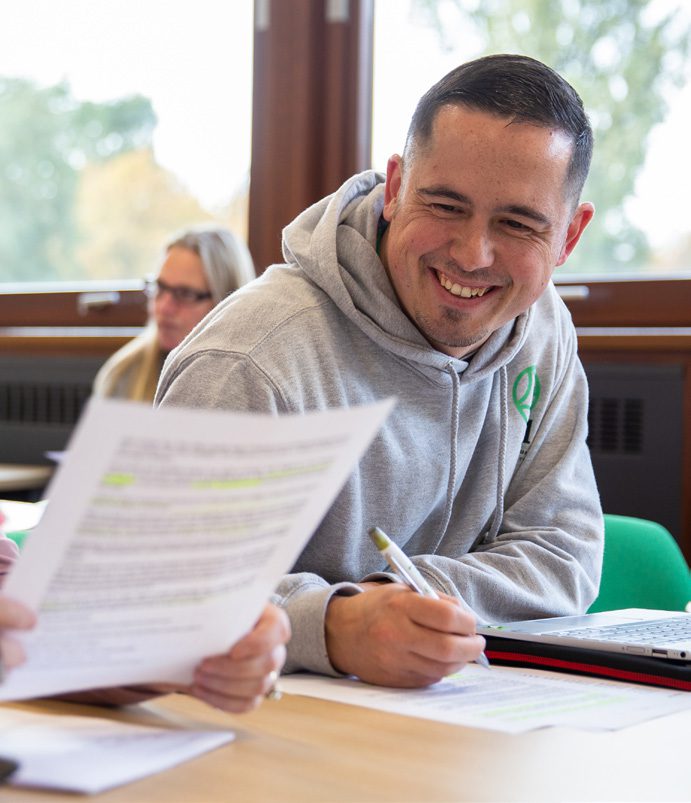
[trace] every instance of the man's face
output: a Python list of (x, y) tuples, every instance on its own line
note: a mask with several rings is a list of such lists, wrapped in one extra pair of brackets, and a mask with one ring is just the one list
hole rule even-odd
[(458, 358), (476, 349), (490, 334), (528, 308), (545, 289), (555, 267), (565, 261), (592, 216), (593, 206), (583, 203), (574, 211), (565, 191), (565, 179), (572, 150), (571, 140), (562, 132), (502, 118), (460, 106), (446, 106), (438, 111), (429, 142), (413, 148), (405, 163), (397, 155), (388, 161), (384, 216), (390, 223), (382, 242), (382, 259), (404, 311), (437, 350)]

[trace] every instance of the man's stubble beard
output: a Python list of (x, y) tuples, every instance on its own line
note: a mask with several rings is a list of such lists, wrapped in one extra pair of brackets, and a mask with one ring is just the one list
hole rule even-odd
[(437, 344), (452, 348), (466, 348), (471, 347), (485, 340), (490, 332), (482, 331), (455, 335), (449, 330), (462, 323), (467, 314), (456, 310), (446, 308), (442, 310), (442, 322), (430, 322), (424, 314), (416, 315), (414, 322), (416, 326), (427, 340), (433, 345)]

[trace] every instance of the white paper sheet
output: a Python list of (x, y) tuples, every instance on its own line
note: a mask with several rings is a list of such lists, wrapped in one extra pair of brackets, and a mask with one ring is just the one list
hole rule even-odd
[(27, 634), (15, 634), (23, 641), (28, 661), (10, 673), (0, 689), (0, 700), (21, 699), (82, 689), (152, 682), (188, 683), (200, 658), (223, 652), (251, 627), (282, 575), (289, 570), (393, 405), (392, 399), (367, 407), (298, 416), (270, 417), (195, 410), (151, 409), (147, 404), (93, 399), (72, 440), (66, 457), (48, 489), (49, 504), (6, 583), (4, 592), (39, 610), (39, 626)]
[(1, 525), (0, 529), (7, 533), (19, 531), (27, 531), (33, 529), (39, 522), (45, 508), (46, 500), (34, 503), (19, 501), (0, 499), (0, 512), (4, 516), (4, 520)]
[(162, 771), (232, 741), (234, 737), (232, 730), (204, 731), (159, 728), (121, 723), (89, 717), (43, 715), (4, 709), (0, 711), (0, 754), (18, 761), (20, 766), (7, 782), (11, 785), (43, 788), (92, 794)]
[(691, 707), (691, 693), (640, 686), (581, 676), (570, 676), (546, 671), (494, 666), (490, 671), (471, 663), (461, 672), (425, 689), (405, 690), (372, 686), (355, 680), (326, 678), (305, 674), (282, 677), (281, 687), (284, 692), (309, 696), (454, 724), (513, 733), (557, 725), (589, 730), (614, 730)]

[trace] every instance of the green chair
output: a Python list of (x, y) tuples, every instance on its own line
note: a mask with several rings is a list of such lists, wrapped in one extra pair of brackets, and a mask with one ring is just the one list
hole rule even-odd
[(21, 550), (28, 533), (24, 531), (17, 531), (15, 532), (10, 532), (6, 533), (7, 538), (14, 541)]
[(691, 574), (687, 563), (676, 541), (667, 529), (658, 523), (642, 519), (606, 513), (603, 570), (599, 595), (587, 612), (596, 612), (633, 607), (666, 610), (684, 610), (691, 599)]

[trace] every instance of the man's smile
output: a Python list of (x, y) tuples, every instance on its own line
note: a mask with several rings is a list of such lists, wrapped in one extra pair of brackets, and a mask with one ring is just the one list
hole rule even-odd
[(436, 271), (437, 277), (441, 286), (453, 295), (465, 298), (469, 298), (480, 297), (491, 290), (492, 286), (472, 287), (466, 285), (462, 285), (449, 279), (445, 274), (440, 271)]

